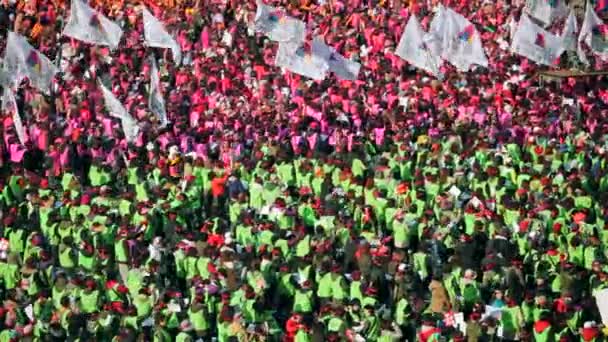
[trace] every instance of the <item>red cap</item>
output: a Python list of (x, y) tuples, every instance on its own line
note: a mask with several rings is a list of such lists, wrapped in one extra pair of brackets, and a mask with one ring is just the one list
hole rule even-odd
[(120, 285), (116, 288), (117, 292), (124, 294), (128, 292), (128, 288), (125, 286), (121, 284), (122, 285)]

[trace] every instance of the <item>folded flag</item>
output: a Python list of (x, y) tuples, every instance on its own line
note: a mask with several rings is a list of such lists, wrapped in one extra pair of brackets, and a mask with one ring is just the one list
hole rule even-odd
[(150, 84), (150, 88), (148, 102), (148, 106), (151, 112), (155, 114), (158, 117), (161, 127), (165, 127), (168, 123), (167, 118), (164, 99), (160, 90), (160, 82), (157, 65), (155, 59), (152, 57), (150, 57), (151, 65)]
[(275, 61), (276, 66), (281, 67), (298, 74), (315, 80), (322, 80), (324, 79), (329, 68), (328, 63), (322, 58), (305, 49), (304, 45), (301, 45), (294, 50), (293, 46), (289, 43), (280, 43)]
[(174, 60), (178, 66), (181, 62), (181, 48), (177, 42), (165, 29), (162, 23), (155, 17), (143, 6), (142, 14), (143, 12), (144, 31), (144, 35), (146, 43), (149, 47), (167, 48), (172, 50)]
[(120, 119), (122, 126), (124, 134), (128, 142), (132, 142), (136, 139), (139, 132), (139, 128), (136, 121), (127, 111), (119, 100), (115, 97), (113, 93), (109, 90), (99, 81), (99, 86), (102, 91), (104, 99), (106, 110), (109, 112), (110, 116)]
[(2, 69), (3, 69), (4, 78), (3, 83), (13, 87), (27, 77), (32, 86), (49, 95), (52, 80), (58, 70), (48, 58), (29, 44), (26, 38), (14, 32), (9, 32)]
[(555, 66), (560, 56), (564, 51), (564, 47), (562, 38), (553, 34), (532, 22), (528, 16), (524, 14), (521, 18), (516, 32), (513, 39), (511, 47), (512, 52), (523, 56), (539, 64), (550, 66)]
[(527, 14), (543, 23), (545, 27), (548, 26), (556, 20), (560, 19), (564, 17), (568, 14), (568, 8), (564, 0), (527, 0), (524, 10)]
[(254, 24), (256, 31), (261, 32), (268, 36), (271, 40), (279, 42), (292, 42), (296, 46), (298, 46), (305, 41), (306, 27), (303, 21), (287, 16), (284, 11), (271, 6), (265, 5), (260, 1), (258, 1), (256, 14)]
[(409, 19), (407, 24), (396, 49), (396, 55), (400, 57), (415, 67), (426, 71), (436, 77), (440, 76), (439, 68), (442, 62), (439, 54), (435, 53), (439, 48), (432, 49), (430, 46), (435, 43), (433, 36), (424, 32), (416, 16), (412, 15)]
[(63, 35), (91, 44), (108, 46), (114, 50), (119, 44), (123, 31), (118, 25), (103, 15), (97, 12), (81, 0), (72, 0), (69, 19), (63, 32)]
[(598, 16), (589, 2), (586, 7), (585, 15), (578, 40), (578, 53), (580, 61), (588, 66), (589, 62), (583, 50), (582, 45), (584, 43), (590, 48), (592, 52), (603, 60), (608, 59), (608, 29), (602, 20)]
[(330, 71), (336, 74), (340, 79), (349, 80), (356, 80), (361, 66), (360, 63), (350, 60), (340, 54), (332, 47), (325, 44), (323, 38), (317, 37), (313, 40), (312, 47), (312, 54), (319, 57), (327, 63)]

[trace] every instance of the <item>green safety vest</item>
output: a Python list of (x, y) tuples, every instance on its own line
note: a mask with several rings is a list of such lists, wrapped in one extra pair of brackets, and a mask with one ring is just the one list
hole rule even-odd
[(501, 320), (501, 325), (504, 331), (513, 333), (514, 332), (519, 332), (520, 328), (523, 324), (522, 319), (523, 321), (523, 316), (520, 308), (516, 306), (512, 307), (507, 307), (502, 309)]
[(94, 269), (96, 258), (94, 254), (90, 256), (86, 256), (82, 251), (79, 251), (78, 263), (80, 267), (82, 267), (88, 271), (92, 271)]
[(534, 332), (534, 336), (535, 342), (548, 342), (550, 337), (552, 333), (552, 327), (547, 327), (543, 332), (539, 333), (535, 330), (533, 328)]
[(341, 318), (335, 317), (331, 317), (327, 325), (327, 328), (329, 332), (342, 332), (344, 328), (344, 322)]
[(332, 296), (332, 289), (333, 281), (332, 283), (331, 273), (327, 273), (322, 276), (322, 277), (319, 282), (318, 286), (317, 295), (320, 298), (328, 298)]
[(195, 331), (205, 331), (209, 329), (209, 324), (205, 316), (205, 310), (201, 309), (195, 312), (190, 308), (188, 309), (188, 314), (190, 321), (191, 321)]
[(408, 301), (404, 298), (403, 298), (398, 301), (395, 312), (395, 320), (398, 325), (402, 326), (405, 324), (409, 317), (410, 311), (410, 309)]
[(584, 267), (589, 270), (592, 268), (593, 260), (594, 262), (596, 258), (597, 248), (598, 247), (590, 246), (584, 249)]
[(19, 266), (15, 264), (5, 264), (2, 273), (5, 287), (8, 289), (12, 289), (16, 287), (18, 282), (19, 282), (20, 278)]
[(346, 292), (344, 288), (344, 281), (343, 276), (339, 275), (333, 280), (332, 287), (332, 296), (335, 301), (339, 301), (343, 300), (346, 296)]
[(99, 291), (95, 290), (88, 293), (86, 291), (82, 291), (80, 295), (80, 305), (82, 312), (87, 314), (92, 313), (98, 311), (99, 297)]
[(152, 312), (153, 305), (152, 300), (149, 296), (138, 294), (133, 300), (133, 305), (135, 306), (138, 318), (145, 318), (149, 316)]
[(115, 244), (114, 246), (115, 257), (117, 262), (126, 263), (127, 261), (127, 253), (125, 243), (125, 239), (118, 239)]
[(171, 342), (171, 335), (165, 330), (161, 328), (158, 328), (154, 333), (153, 338), (153, 342)]
[(194, 340), (192, 338), (188, 333), (184, 332), (180, 332), (176, 337), (176, 342), (189, 342)]
[(304, 292), (301, 290), (296, 290), (294, 298), (293, 311), (301, 313), (308, 313), (312, 312), (312, 291), (308, 291)]
[(310, 335), (303, 330), (301, 328), (296, 334), (294, 340), (294, 342), (311, 342), (312, 340)]
[(361, 289), (361, 282), (359, 281), (352, 281), (350, 285), (350, 299), (359, 299), (360, 303), (362, 301), (363, 297), (363, 295)]

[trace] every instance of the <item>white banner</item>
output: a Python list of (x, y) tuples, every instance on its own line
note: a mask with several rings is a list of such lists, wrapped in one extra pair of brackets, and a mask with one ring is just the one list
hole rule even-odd
[(577, 43), (578, 25), (576, 17), (574, 11), (570, 11), (561, 34), (561, 37), (563, 41), (564, 49), (568, 51), (577, 51)]
[(583, 63), (588, 65), (589, 63), (582, 48), (582, 43), (585, 43), (592, 51), (595, 54), (599, 57), (604, 60), (608, 59), (608, 28), (596, 14), (590, 2), (587, 2), (585, 15), (578, 41), (579, 47), (578, 45), (579, 58)]
[(18, 107), (12, 90), (8, 88), (4, 88), (2, 99), (2, 107), (3, 111), (7, 112), (11, 112), (13, 121), (18, 138), (21, 144), (25, 145), (26, 140), (27, 140), (25, 131), (18, 111)]
[(440, 74), (439, 68), (442, 62), (439, 54), (434, 53), (440, 49), (430, 46), (437, 42), (432, 35), (428, 35), (422, 28), (415, 15), (411, 15), (396, 49), (396, 55), (397, 55), (415, 67), (426, 71), (438, 78)]
[(167, 116), (166, 112), (164, 99), (160, 90), (160, 82), (157, 65), (155, 59), (151, 56), (149, 59), (151, 62), (150, 86), (148, 102), (148, 106), (151, 112), (155, 114), (159, 118), (160, 127), (165, 127), (167, 124)]
[(568, 13), (568, 8), (564, 0), (527, 0), (526, 4), (524, 9), (526, 13), (535, 18), (543, 23), (545, 27), (548, 26), (556, 20), (565, 17)]
[(523, 56), (539, 64), (550, 66), (556, 66), (557, 60), (564, 51), (563, 40), (559, 37), (545, 30), (532, 22), (528, 16), (524, 14), (520, 19), (519, 25), (512, 42), (511, 48), (512, 52)]
[(275, 65), (286, 69), (290, 71), (315, 80), (322, 80), (326, 77), (326, 73), (329, 68), (328, 64), (321, 58), (305, 51), (304, 46), (301, 46), (294, 51), (291, 44), (280, 43), (275, 61)]
[(336, 74), (340, 79), (349, 80), (356, 80), (358, 76), (361, 64), (350, 60), (340, 54), (332, 47), (325, 44), (323, 38), (317, 37), (313, 40), (312, 47), (312, 54), (321, 58), (328, 64), (330, 71)]
[(107, 89), (104, 85), (99, 82), (99, 86), (102, 91), (103, 96), (106, 109), (109, 112), (110, 116), (117, 118), (121, 120), (122, 127), (127, 141), (131, 142), (135, 141), (139, 132), (139, 128), (136, 121), (127, 111), (122, 104), (114, 95), (111, 91)]
[(91, 44), (108, 46), (114, 50), (119, 44), (123, 31), (118, 25), (103, 15), (94, 10), (81, 0), (72, 0), (70, 14), (66, 27), (64, 28), (63, 35)]
[(447, 11), (448, 15), (454, 23), (449, 26), (456, 27), (458, 34), (452, 38), (450, 46), (444, 58), (456, 67), (459, 71), (468, 71), (473, 64), (479, 65), (488, 68), (488, 61), (482, 45), (480, 34), (472, 23), (463, 16), (448, 8)]
[(181, 62), (181, 50), (179, 45), (175, 39), (166, 31), (162, 23), (156, 18), (143, 6), (142, 14), (143, 12), (144, 33), (146, 44), (151, 47), (166, 48), (171, 49), (175, 63), (179, 65)]
[(603, 325), (608, 325), (608, 289), (602, 289), (604, 290), (597, 291), (594, 295), (596, 300), (596, 304), (600, 313), (602, 320)]
[(484, 67), (488, 67), (488, 61), (484, 51), (479, 33), (473, 24), (463, 16), (449, 8), (441, 6), (431, 23), (431, 28), (429, 34), (432, 35), (434, 43), (430, 46), (431, 51), (437, 54), (452, 64), (460, 71), (469, 71), (473, 64), (479, 65)]
[(52, 80), (54, 76), (58, 71), (51, 61), (43, 54), (30, 45), (26, 39), (19, 34), (9, 31), (3, 64), (2, 68), (6, 79), (2, 81), (15, 88), (26, 76), (28, 78), (32, 86), (49, 95)]
[(272, 40), (279, 42), (291, 42), (297, 45), (304, 42), (306, 34), (306, 27), (303, 21), (287, 16), (284, 11), (271, 6), (265, 5), (260, 1), (258, 1), (256, 14), (254, 24), (256, 31), (262, 32)]

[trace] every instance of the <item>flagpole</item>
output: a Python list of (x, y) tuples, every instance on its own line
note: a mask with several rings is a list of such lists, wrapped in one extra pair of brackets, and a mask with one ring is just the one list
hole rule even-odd
[[(436, 69), (438, 74), (434, 75), (437, 79), (441, 81), (443, 77), (442, 77), (439, 69), (439, 65), (435, 64), (430, 51), (426, 43), (424, 35), (422, 37), (423, 49), (425, 52), (427, 57), (432, 65), (432, 67)], [(432, 33), (433, 39), (435, 39), (435, 35), (433, 34)]]
[[(61, 41), (59, 41), (58, 51), (56, 55), (55, 63), (57, 68), (60, 69), (60, 64), (62, 57), (62, 53), (63, 49), (62, 46)], [(63, 31), (65, 24), (65, 20), (66, 19), (62, 18), (61, 23), (60, 32), (64, 32)], [(63, 37), (63, 33), (62, 36), (58, 39), (62, 39), (60, 38)]]
[(426, 53), (427, 57), (430, 61), (431, 64), (432, 62), (432, 66), (436, 69), (438, 74), (434, 76), (438, 79), (438, 80), (443, 81), (443, 76), (441, 73), (439, 69), (439, 65), (435, 64), (433, 59), (431, 53), (425, 43), (425, 47), (424, 49)]

